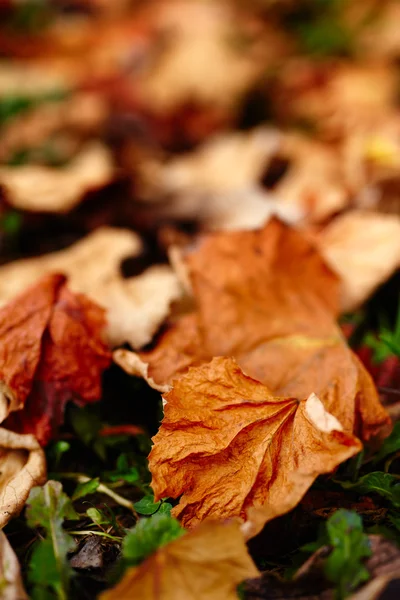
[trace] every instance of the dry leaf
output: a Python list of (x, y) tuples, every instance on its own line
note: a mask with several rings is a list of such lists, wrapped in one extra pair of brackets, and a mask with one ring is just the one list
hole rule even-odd
[[(76, 150), (77, 142), (97, 132), (107, 117), (107, 108), (103, 99), (92, 93), (76, 93), (70, 98), (52, 103), (46, 103), (14, 117), (2, 126), (2, 141), (0, 151), (0, 159), (5, 162), (16, 152), (22, 148), (33, 148), (47, 142), (51, 136), (52, 144), (56, 141), (54, 137), (56, 133), (68, 131), (68, 140), (72, 146), (72, 150)], [(104, 160), (99, 153), (98, 158), (93, 160), (93, 164), (96, 165), (95, 160), (101, 165)], [(110, 164), (110, 158), (106, 158), (106, 165)], [(100, 151), (104, 154), (103, 147)], [(99, 167), (95, 167), (97, 172)]]
[(1, 421), (11, 412), (6, 423), (9, 428), (26, 433), (33, 433), (42, 445), (47, 443), (63, 420), (64, 407), (70, 399), (80, 405), (98, 400), (101, 395), (101, 374), (110, 362), (110, 354), (101, 337), (105, 324), (104, 311), (85, 296), (73, 294), (65, 285), (66, 278), (62, 275), (48, 275), (0, 310), (0, 340)]
[[(243, 13), (240, 19), (231, 4), (227, 2), (205, 3), (198, 0), (188, 3), (181, 0), (175, 0), (159, 4), (155, 16), (155, 25), (159, 30), (170, 33), (166, 46), (151, 69), (146, 72), (140, 81), (140, 90), (143, 103), (155, 108), (161, 112), (193, 99), (205, 103), (222, 106), (228, 109), (242, 93), (252, 85), (265, 68), (271, 57), (280, 51), (279, 36), (275, 35), (272, 26), (270, 32), (266, 32), (265, 26), (254, 22), (254, 16), (249, 19)], [(247, 44), (239, 49), (233, 41), (247, 38)]]
[(313, 392), (317, 394), (327, 410), (338, 418), (346, 431), (367, 439), (383, 432), (390, 420), (380, 404), (372, 379), (349, 348), (335, 322), (338, 310), (338, 280), (322, 259), (314, 245), (299, 232), (275, 220), (259, 231), (222, 233), (204, 236), (198, 247), (186, 260), (198, 309), (180, 320), (163, 335), (154, 349), (140, 353), (141, 361), (149, 363), (148, 375), (158, 384), (166, 384), (190, 366), (208, 362), (213, 356), (234, 356), (247, 374), (268, 386), (275, 395), (306, 398)]
[(156, 499), (163, 497), (182, 498), (171, 513), (180, 519), (185, 527), (192, 527), (205, 518), (221, 519), (238, 516), (249, 520), (245, 529), (246, 535), (254, 535), (269, 520), (292, 509), (299, 501), (318, 475), (332, 471), (342, 462), (360, 451), (362, 446), (356, 438), (344, 432), (338, 420), (325, 410), (320, 400), (312, 393), (308, 399), (274, 397), (267, 387), (243, 374), (233, 359), (216, 358), (210, 363), (190, 370), (180, 379), (175, 381), (172, 391), (165, 395), (164, 418), (149, 457), (149, 465), (152, 475), (152, 486)]
[(260, 227), (274, 214), (289, 222), (298, 221), (304, 212), (294, 203), (282, 205), (281, 200), (261, 187), (262, 176), (273, 156), (278, 150), (282, 142), (282, 135), (273, 129), (259, 128), (246, 133), (240, 132), (217, 135), (193, 152), (171, 160), (166, 163), (145, 163), (141, 166), (140, 175), (143, 180), (141, 194), (146, 203), (144, 208), (155, 213), (159, 219), (165, 217), (184, 220), (195, 219), (208, 229), (244, 229)]
[(2, 530), (0, 533), (0, 572), (1, 590), (2, 600), (28, 600), (22, 581), (19, 562), (6, 536)]
[(286, 62), (281, 71), (279, 84), (281, 89), (274, 100), (279, 103), (278, 109), (282, 110), (293, 119), (300, 120), (317, 124), (319, 134), (330, 140), (342, 139), (358, 130), (363, 131), (378, 124), (382, 118), (396, 104), (396, 79), (394, 71), (387, 64), (376, 61), (360, 63), (345, 61), (337, 61), (333, 64), (319, 63), (308, 58), (295, 59)]
[(395, 215), (387, 215), (369, 211), (354, 210), (336, 218), (324, 229), (320, 232), (317, 241), (323, 255), (342, 280), (341, 299), (341, 305), (342, 311), (352, 311), (362, 304), (380, 284), (387, 280), (400, 265), (400, 218)]
[(346, 181), (342, 158), (338, 151), (326, 144), (299, 135), (291, 134), (283, 137), (280, 152), (282, 156), (286, 157), (290, 165), (287, 173), (277, 184), (274, 191), (282, 206), (282, 211), (292, 209), (304, 215), (305, 220), (313, 222), (322, 221), (349, 205), (350, 195)]
[(175, 541), (168, 544), (149, 557), (142, 565), (128, 569), (123, 578), (114, 588), (100, 595), (100, 600), (130, 600), (135, 597), (146, 600), (237, 600), (237, 586), (246, 578), (258, 576), (258, 571), (249, 555), (238, 522), (221, 523), (209, 521)]
[(107, 310), (107, 339), (112, 346), (128, 342), (136, 349), (149, 342), (168, 313), (171, 302), (181, 296), (182, 290), (177, 277), (168, 266), (153, 266), (139, 276), (126, 279), (121, 276), (120, 265), (124, 258), (138, 255), (141, 250), (141, 242), (139, 237), (131, 231), (120, 229), (102, 228), (97, 230), (67, 249), (37, 258), (16, 261), (8, 265), (0, 267), (0, 305), (8, 301), (43, 274), (53, 272), (62, 272), (69, 277), (69, 286), (73, 291), (83, 293)]
[(35, 437), (31, 435), (23, 435), (0, 428), (0, 469), (1, 473), (0, 488), (0, 524), (1, 528), (15, 515), (21, 511), (32, 487), (44, 484), (46, 477), (46, 463), (44, 453)]
[(103, 187), (113, 179), (113, 168), (111, 155), (104, 145), (97, 142), (91, 142), (64, 167), (58, 168), (30, 164), (17, 167), (0, 166), (0, 185), (3, 189), (6, 200), (12, 206), (18, 209), (36, 212), (45, 212), (64, 213), (69, 211), (79, 204), (87, 192)]

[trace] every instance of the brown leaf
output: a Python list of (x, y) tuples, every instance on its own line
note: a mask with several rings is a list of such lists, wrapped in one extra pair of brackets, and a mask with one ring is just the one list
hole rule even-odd
[(247, 374), (268, 386), (274, 395), (307, 398), (312, 392), (318, 395), (327, 410), (338, 418), (346, 431), (366, 439), (384, 432), (390, 420), (380, 403), (372, 380), (357, 358), (348, 347), (335, 321), (338, 311), (338, 280), (322, 259), (314, 245), (299, 232), (275, 220), (259, 231), (220, 233), (204, 237), (195, 251), (186, 258), (198, 311), (185, 316), (163, 335), (154, 349), (139, 355), (142, 361), (149, 363), (148, 375), (158, 384), (168, 383), (178, 374), (185, 372), (189, 366), (203, 364), (215, 356), (234, 356)]
[(19, 562), (6, 536), (2, 530), (0, 533), (0, 570), (1, 592), (1, 596), (3, 600), (28, 600), (22, 581)]
[(21, 511), (32, 487), (44, 484), (46, 477), (46, 466), (45, 455), (38, 442), (32, 435), (23, 435), (0, 428), (0, 470), (2, 475), (0, 485), (0, 528), (4, 526), (13, 516)]
[(318, 244), (324, 257), (340, 277), (342, 282), (341, 297), (341, 308), (343, 312), (351, 311), (359, 307), (372, 293), (378, 286), (388, 279), (400, 265), (400, 218), (396, 215), (387, 215), (369, 211), (354, 210), (334, 219), (318, 236)]
[(69, 279), (69, 286), (73, 291), (83, 293), (103, 307), (107, 309), (107, 337), (110, 345), (114, 346), (129, 342), (134, 348), (138, 348), (150, 342), (154, 334), (168, 313), (171, 302), (182, 295), (182, 290), (177, 277), (167, 265), (154, 265), (138, 276), (125, 279), (121, 275), (120, 266), (123, 259), (141, 254), (141, 239), (134, 233), (128, 230), (104, 227), (95, 231), (69, 248), (36, 258), (16, 261), (10, 264), (0, 267), (0, 305), (8, 301), (45, 273), (58, 272), (65, 273)]
[(318, 475), (330, 472), (339, 464), (360, 451), (361, 445), (357, 439), (345, 433), (337, 419), (327, 412), (318, 398), (312, 393), (308, 399), (276, 398), (264, 385), (244, 375), (233, 359), (215, 358), (210, 364), (191, 369), (180, 379), (175, 381), (172, 391), (165, 395), (165, 414), (160, 430), (154, 438), (154, 445), (149, 457), (149, 466), (152, 473), (152, 488), (157, 499), (164, 497), (181, 498), (179, 504), (172, 512), (188, 528), (209, 517), (218, 519), (238, 516), (249, 520), (246, 524), (246, 535), (253, 534), (269, 520), (292, 509), (296, 505)]
[(17, 209), (36, 212), (66, 213), (78, 205), (88, 191), (102, 188), (113, 179), (113, 168), (111, 156), (106, 147), (96, 141), (85, 147), (67, 166), (59, 168), (29, 164), (16, 167), (0, 166), (0, 185), (3, 189), (6, 200), (9, 204)]
[(247, 577), (257, 577), (258, 572), (247, 551), (238, 522), (219, 523), (211, 521), (203, 524), (195, 530), (161, 548), (138, 567), (130, 568), (116, 587), (100, 595), (101, 600), (129, 600), (136, 597), (145, 600), (237, 600), (236, 586)]
[(26, 433), (33, 433), (42, 444), (47, 443), (62, 421), (65, 405), (70, 399), (81, 405), (98, 400), (101, 395), (101, 374), (110, 362), (110, 354), (102, 339), (102, 331), (105, 325), (104, 311), (85, 296), (73, 294), (65, 285), (66, 278), (62, 275), (48, 275), (0, 310), (0, 377), (2, 389), (1, 406), (3, 420), (8, 413), (13, 412), (8, 418), (6, 423), (9, 428)]

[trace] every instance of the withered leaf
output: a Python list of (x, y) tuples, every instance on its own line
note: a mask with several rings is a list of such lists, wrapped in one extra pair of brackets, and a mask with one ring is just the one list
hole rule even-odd
[(209, 521), (204, 523), (198, 528), (161, 548), (138, 567), (130, 568), (117, 586), (101, 595), (101, 600), (126, 600), (137, 597), (143, 600), (232, 600), (237, 600), (236, 587), (245, 578), (258, 576), (258, 571), (247, 552), (246, 546), (238, 523), (234, 522), (225, 523)]
[(182, 295), (182, 290), (177, 277), (168, 265), (154, 265), (138, 276), (123, 279), (120, 268), (121, 262), (128, 257), (140, 254), (142, 245), (139, 237), (132, 231), (108, 227), (98, 229), (67, 249), (38, 257), (14, 262), (0, 267), (0, 306), (8, 301), (44, 274), (54, 272), (63, 272), (69, 277), (69, 286), (72, 291), (83, 293), (107, 310), (107, 321), (106, 336), (111, 346), (129, 342), (135, 349), (150, 342), (154, 334), (168, 313), (171, 302)]
[(154, 349), (139, 355), (142, 361), (149, 363), (148, 375), (158, 384), (165, 384), (191, 366), (208, 362), (213, 356), (234, 356), (247, 374), (268, 386), (274, 395), (306, 398), (312, 393), (317, 394), (326, 409), (338, 418), (346, 431), (366, 439), (384, 432), (389, 425), (389, 418), (379, 401), (372, 379), (356, 357), (348, 347), (335, 321), (339, 308), (339, 280), (325, 263), (314, 244), (301, 233), (274, 219), (259, 231), (215, 233), (202, 238), (197, 249), (185, 258), (198, 310), (184, 316), (163, 335)]
[(215, 358), (209, 364), (189, 369), (187, 374), (175, 381), (172, 391), (165, 395), (166, 404), (164, 418), (149, 457), (149, 466), (152, 473), (152, 485), (156, 501), (163, 497), (182, 498), (172, 512), (188, 528), (207, 518), (241, 517), (247, 519), (246, 534), (253, 534), (269, 520), (288, 511), (296, 505), (318, 475), (330, 472), (340, 463), (360, 451), (362, 444), (354, 437), (344, 432), (339, 421), (325, 410), (320, 400), (313, 394), (307, 399), (274, 397), (267, 387), (244, 374), (233, 359)]
[(274, 154), (278, 150), (283, 136), (275, 129), (259, 128), (248, 132), (239, 132), (216, 135), (193, 152), (158, 164), (151, 160), (140, 165), (140, 197), (145, 201), (143, 209), (160, 217), (184, 220), (195, 220), (208, 230), (224, 230), (251, 229), (262, 226), (274, 213), (287, 222), (296, 222), (304, 213), (294, 203), (282, 205), (281, 199), (262, 187), (260, 181)]
[(0, 533), (0, 570), (1, 592), (3, 600), (28, 600), (22, 581), (19, 562), (6, 536), (2, 530)]
[(12, 206), (19, 209), (36, 212), (45, 212), (64, 213), (74, 208), (83, 198), (85, 194), (91, 190), (99, 189), (111, 181), (113, 177), (113, 168), (111, 156), (106, 147), (98, 143), (93, 143), (84, 148), (66, 167), (58, 168), (39, 165), (23, 165), (17, 168), (5, 166), (0, 166), (0, 185), (3, 189), (7, 202)]
[(32, 487), (43, 484), (46, 477), (46, 466), (45, 455), (38, 442), (32, 435), (22, 435), (0, 427), (0, 469), (1, 473), (0, 486), (0, 528), (4, 526), (13, 516), (21, 511)]
[(101, 395), (101, 374), (110, 362), (110, 354), (102, 338), (102, 333), (105, 325), (104, 310), (84, 296), (72, 293), (66, 286), (66, 276), (54, 274), (47, 276), (0, 310), (0, 377), (2, 390), (1, 401), (2, 420), (11, 412), (6, 422), (8, 428), (26, 433), (33, 433), (42, 444), (47, 443), (62, 420), (65, 405), (70, 399), (81, 405), (98, 400)]
[(333, 220), (318, 236), (318, 244), (324, 257), (340, 277), (342, 282), (341, 297), (341, 307), (343, 311), (352, 311), (361, 305), (379, 285), (383, 283), (400, 265), (400, 219), (397, 215), (381, 214), (374, 212), (358, 210), (353, 210)]

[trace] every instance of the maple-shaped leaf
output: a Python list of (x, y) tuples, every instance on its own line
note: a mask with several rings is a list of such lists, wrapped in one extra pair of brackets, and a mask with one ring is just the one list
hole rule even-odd
[(155, 500), (165, 497), (181, 498), (179, 504), (172, 511), (172, 515), (178, 517), (184, 526), (191, 527), (206, 518), (250, 517), (251, 528), (261, 528), (265, 522), (292, 509), (299, 501), (318, 475), (333, 471), (337, 465), (360, 451), (362, 445), (355, 437), (344, 432), (338, 420), (326, 411), (318, 398), (314, 394), (307, 399), (273, 397), (267, 387), (244, 374), (233, 359), (215, 358), (209, 364), (189, 369), (188, 373), (174, 382), (174, 387), (166, 396), (165, 414), (149, 458)]
[(101, 394), (101, 374), (110, 363), (110, 354), (102, 338), (102, 332), (105, 325), (104, 311), (93, 302), (82, 295), (72, 293), (66, 286), (66, 278), (62, 275), (55, 274), (47, 276), (0, 310), (0, 416), (2, 421), (12, 411), (5, 424), (8, 428), (25, 433), (33, 433), (41, 444), (46, 444), (62, 421), (66, 403), (71, 400), (81, 405), (98, 400)]
[(174, 377), (183, 373), (191, 366), (205, 363), (215, 356), (234, 356), (247, 374), (268, 386), (275, 395), (307, 398), (313, 391), (321, 399), (325, 408), (339, 419), (345, 430), (367, 440), (374, 436), (383, 434), (389, 426), (390, 420), (380, 403), (372, 379), (348, 346), (336, 322), (339, 311), (339, 280), (326, 265), (312, 241), (303, 234), (275, 219), (259, 231), (225, 232), (211, 234), (200, 239), (197, 248), (185, 258), (197, 309), (178, 320), (159, 340), (154, 349), (139, 353), (139, 358), (148, 365), (148, 377), (160, 385), (170, 383)]
[(222, 523), (210, 521), (203, 523), (200, 527), (159, 549), (139, 566), (128, 569), (123, 578), (114, 588), (100, 595), (100, 600), (130, 600), (135, 597), (144, 600), (206, 600), (237, 600), (236, 588), (244, 579), (260, 575), (249, 555), (238, 523), (234, 522)]

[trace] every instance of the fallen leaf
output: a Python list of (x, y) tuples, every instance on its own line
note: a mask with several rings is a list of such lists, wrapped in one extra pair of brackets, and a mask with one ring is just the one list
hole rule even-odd
[(341, 297), (341, 309), (345, 312), (355, 310), (371, 295), (376, 288), (390, 277), (400, 265), (400, 218), (396, 215), (390, 215), (358, 210), (354, 210), (338, 217), (320, 232), (317, 239), (322, 255), (340, 277), (342, 282)]
[[(2, 128), (2, 143), (0, 151), (0, 159), (5, 162), (22, 148), (33, 148), (54, 139), (55, 134), (68, 130), (68, 139), (79, 142), (88, 136), (96, 133), (107, 117), (107, 108), (102, 98), (92, 93), (74, 93), (71, 97), (67, 95), (65, 99), (54, 102), (47, 102), (19, 115), (15, 116), (4, 124)], [(102, 159), (100, 153), (98, 159), (100, 166)], [(75, 150), (76, 144), (72, 144), (72, 148)]]
[(139, 566), (128, 569), (123, 578), (114, 588), (100, 595), (101, 600), (126, 600), (136, 597), (146, 600), (187, 600), (191, 599), (218, 600), (237, 600), (236, 586), (247, 577), (257, 577), (258, 572), (247, 551), (238, 523), (221, 523), (210, 521), (158, 550)]
[(394, 73), (387, 64), (377, 61), (360, 63), (343, 60), (339, 60), (331, 65), (302, 57), (287, 61), (281, 70), (279, 81), (279, 90), (274, 99), (279, 103), (278, 109), (294, 120), (300, 120), (316, 124), (319, 136), (329, 140), (340, 140), (356, 131), (363, 131), (381, 122), (383, 116), (395, 106), (396, 90), (396, 79)]
[(170, 383), (173, 378), (185, 372), (189, 366), (203, 364), (215, 356), (234, 356), (245, 373), (268, 386), (275, 396), (306, 398), (313, 392), (320, 398), (325, 408), (339, 419), (345, 431), (366, 439), (386, 433), (390, 421), (378, 398), (372, 379), (347, 345), (335, 321), (338, 311), (338, 279), (323, 260), (312, 242), (298, 231), (274, 219), (259, 231), (217, 233), (202, 237), (197, 248), (185, 258), (198, 310), (184, 316), (161, 337), (154, 349), (139, 353), (140, 361), (149, 364), (148, 376), (158, 384)]
[[(189, 99), (212, 105), (223, 106), (228, 111), (236, 101), (256, 80), (266, 67), (266, 61), (281, 51), (279, 36), (274, 34), (274, 28), (267, 29), (259, 22), (254, 24), (254, 17), (242, 12), (240, 20), (235, 8), (228, 3), (206, 4), (197, 0), (188, 4), (179, 0), (174, 0), (170, 2), (158, 4), (155, 16), (155, 26), (161, 31), (174, 33), (167, 46), (140, 79), (140, 95), (143, 103), (155, 108), (159, 112), (164, 112), (183, 103)], [(239, 51), (233, 40), (244, 37), (248, 40), (246, 46), (242, 46)]]
[(288, 172), (276, 185), (274, 192), (281, 204), (283, 213), (294, 211), (304, 216), (304, 220), (310, 222), (320, 222), (348, 206), (350, 199), (349, 189), (346, 181), (342, 158), (339, 152), (329, 145), (307, 137), (293, 134), (286, 134), (282, 139), (280, 154), (288, 160), (289, 164)]
[(139, 276), (123, 279), (120, 268), (122, 261), (130, 256), (137, 256), (141, 250), (141, 239), (134, 233), (128, 230), (104, 227), (96, 230), (85, 238), (67, 249), (36, 258), (16, 261), (10, 264), (0, 267), (0, 305), (8, 301), (45, 273), (62, 272), (68, 276), (70, 290), (85, 294), (107, 310), (107, 328), (106, 333), (109, 344), (115, 346), (128, 342), (135, 348), (139, 348), (150, 341), (169, 311), (171, 303), (182, 295), (182, 290), (178, 280), (172, 269), (165, 265), (154, 265)]
[(63, 419), (64, 408), (69, 399), (81, 405), (98, 400), (101, 395), (101, 374), (110, 362), (110, 354), (101, 337), (105, 324), (104, 311), (85, 296), (73, 294), (65, 285), (66, 279), (63, 275), (48, 275), (0, 310), (0, 376), (2, 388), (1, 401), (1, 421), (12, 411), (5, 424), (12, 429), (34, 434), (42, 444), (47, 443)]
[(0, 485), (0, 527), (4, 527), (7, 522), (21, 511), (32, 487), (44, 483), (46, 476), (46, 463), (44, 453), (36, 439), (31, 435), (21, 435), (0, 427), (0, 470), (2, 474)]
[(86, 193), (103, 187), (113, 179), (113, 168), (111, 155), (104, 145), (94, 141), (85, 147), (64, 167), (57, 168), (30, 164), (17, 167), (0, 166), (0, 184), (7, 202), (15, 208), (28, 211), (62, 213), (68, 212), (80, 203)]
[(144, 205), (138, 208), (152, 213), (159, 219), (171, 218), (183, 220), (196, 219), (207, 229), (251, 229), (262, 226), (274, 214), (289, 222), (298, 221), (305, 212), (294, 203), (282, 205), (281, 199), (262, 187), (261, 179), (271, 160), (282, 144), (283, 135), (274, 129), (258, 128), (248, 132), (239, 132), (217, 135), (192, 152), (164, 163), (158, 163), (152, 160), (139, 165), (139, 178), (143, 181), (139, 191)]
[(2, 530), (0, 533), (0, 577), (2, 600), (28, 600), (22, 581), (19, 562), (6, 536)]
[(209, 364), (189, 369), (188, 373), (174, 382), (173, 390), (165, 395), (164, 418), (149, 457), (155, 501), (165, 497), (180, 498), (180, 502), (171, 512), (187, 527), (192, 527), (206, 518), (222, 519), (237, 516), (247, 520), (245, 531), (247, 535), (254, 535), (269, 520), (290, 510), (297, 504), (319, 474), (331, 472), (339, 464), (360, 451), (361, 443), (351, 435), (346, 434), (338, 420), (325, 410), (320, 400), (313, 393), (307, 399), (277, 398), (264, 385), (244, 375), (233, 359), (215, 358)]
[(143, 378), (154, 389), (163, 393), (168, 392), (171, 386), (167, 384), (161, 385), (157, 384), (148, 374), (149, 365), (141, 360), (137, 354), (124, 349), (118, 349), (113, 352), (113, 361), (117, 364), (126, 372), (131, 375)]

